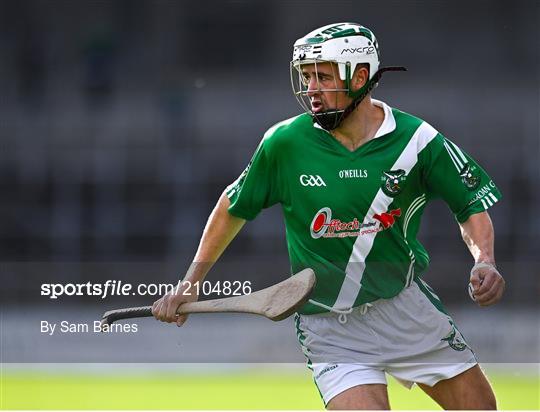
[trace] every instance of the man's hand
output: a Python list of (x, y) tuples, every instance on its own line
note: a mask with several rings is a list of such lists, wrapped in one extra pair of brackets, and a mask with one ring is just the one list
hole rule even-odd
[(177, 315), (176, 312), (179, 306), (184, 303), (197, 301), (198, 297), (195, 292), (196, 288), (190, 287), (189, 283), (184, 283), (180, 281), (177, 287), (153, 303), (152, 309), (152, 313), (155, 318), (163, 322), (170, 322), (168, 323), (176, 322), (177, 326), (182, 326), (187, 319), (188, 315)]
[(470, 289), (471, 297), (477, 302), (479, 306), (488, 306), (497, 303), (501, 298), (505, 288), (505, 281), (495, 267), (494, 248), (494, 232), (492, 223), (487, 211), (484, 211), (470, 216), (467, 220), (460, 225), (463, 239), (468, 247), (476, 263), (471, 270), (470, 277), (470, 284), (472, 287), (472, 294)]
[[(198, 249), (193, 262), (183, 279), (190, 282), (193, 285), (198, 282), (202, 284), (203, 280), (210, 269), (246, 222), (245, 220), (231, 215), (228, 211), (230, 202), (224, 191), (212, 212), (205, 227)], [(152, 313), (156, 319), (165, 322), (176, 322), (179, 327), (186, 321), (188, 315), (177, 316), (176, 312), (179, 306), (184, 303), (197, 301), (199, 297), (195, 294), (198, 288), (192, 287), (188, 291), (189, 283), (180, 281), (178, 287), (172, 292), (168, 293), (154, 303), (152, 307)]]
[(476, 263), (471, 271), (470, 280), (473, 290), (473, 295), (475, 300), (479, 306), (488, 306), (497, 303), (502, 297), (505, 287), (505, 282), (503, 278), (497, 270), (494, 265), (487, 263)]

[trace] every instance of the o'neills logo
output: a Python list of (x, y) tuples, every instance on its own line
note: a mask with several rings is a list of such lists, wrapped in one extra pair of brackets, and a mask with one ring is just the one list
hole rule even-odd
[(351, 221), (344, 222), (339, 219), (333, 219), (331, 209), (325, 206), (315, 214), (310, 226), (310, 231), (312, 238), (317, 239), (322, 237), (327, 238), (334, 238), (355, 237), (366, 234), (378, 232), (392, 227), (395, 222), (395, 218), (401, 216), (401, 209), (397, 209), (379, 214), (373, 216), (374, 221), (362, 223), (356, 218)]

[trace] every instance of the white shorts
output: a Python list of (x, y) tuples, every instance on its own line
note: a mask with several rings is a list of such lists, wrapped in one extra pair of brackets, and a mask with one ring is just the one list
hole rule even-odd
[(386, 384), (386, 372), (410, 389), (415, 382), (432, 386), (441, 380), (451, 378), (478, 364), (476, 358), (433, 291), (424, 281), (418, 280), (392, 299), (381, 299), (356, 309), (346, 316), (346, 322), (342, 323), (344, 317), (334, 313), (327, 313), (315, 315), (296, 315), (297, 335), (308, 364), (325, 405), (338, 394), (354, 386), (365, 384)]

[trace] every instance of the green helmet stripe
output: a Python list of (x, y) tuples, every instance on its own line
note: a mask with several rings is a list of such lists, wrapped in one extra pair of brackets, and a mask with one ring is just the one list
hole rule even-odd
[(336, 38), (350, 36), (357, 35), (360, 33), (357, 33), (354, 29), (350, 28), (351, 29), (347, 29), (331, 34), (332, 39), (333, 38)]
[(371, 41), (373, 41), (373, 35), (371, 31), (370, 30), (363, 27), (359, 29), (359, 33), (358, 34), (363, 36), (367, 38)]

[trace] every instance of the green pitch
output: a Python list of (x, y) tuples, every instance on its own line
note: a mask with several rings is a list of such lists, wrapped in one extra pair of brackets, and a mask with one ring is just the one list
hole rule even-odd
[[(139, 372), (129, 375), (58, 373), (4, 371), (0, 383), (0, 409), (209, 409), (322, 409), (322, 403), (308, 373), (290, 372), (238, 372), (188, 376), (165, 373), (156, 374)], [(537, 377), (499, 375), (489, 376), (496, 392), (500, 409), (539, 409), (540, 383)], [(392, 409), (441, 409), (417, 387), (410, 391), (405, 389), (390, 378), (388, 382)]]

